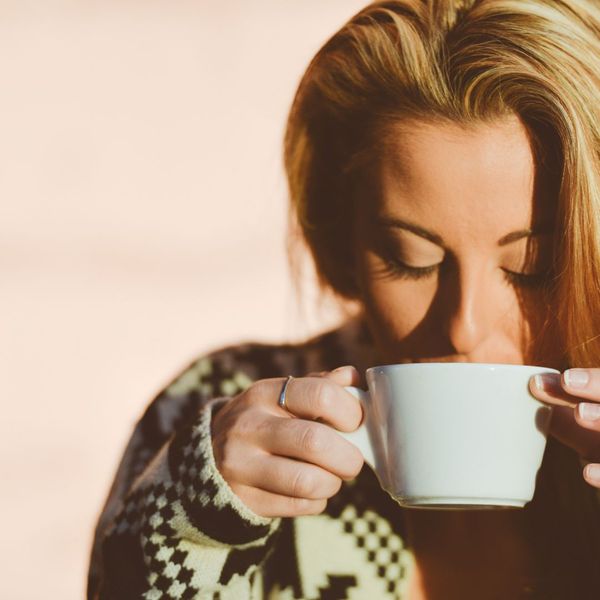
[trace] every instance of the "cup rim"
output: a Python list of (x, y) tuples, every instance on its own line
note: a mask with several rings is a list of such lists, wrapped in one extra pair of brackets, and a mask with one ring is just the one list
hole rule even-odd
[(469, 369), (472, 368), (494, 368), (500, 370), (516, 370), (527, 371), (540, 370), (545, 373), (553, 373), (560, 374), (562, 371), (552, 368), (539, 365), (528, 365), (504, 363), (489, 363), (467, 362), (416, 362), (412, 363), (390, 364), (373, 366), (366, 369), (366, 373), (385, 370), (398, 370), (407, 367), (416, 368), (414, 367), (422, 368), (434, 366), (436, 367), (452, 365), (454, 367)]

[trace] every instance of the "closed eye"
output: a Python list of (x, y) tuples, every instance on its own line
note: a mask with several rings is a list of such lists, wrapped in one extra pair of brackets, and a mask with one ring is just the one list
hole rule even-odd
[(548, 283), (551, 275), (549, 272), (532, 273), (528, 274), (522, 273), (517, 273), (503, 268), (503, 270), (505, 277), (510, 283), (525, 287), (542, 287)]
[[(387, 259), (385, 262), (385, 270), (389, 276), (397, 277), (405, 279), (418, 280), (427, 278), (438, 272), (444, 265), (444, 261), (427, 267), (412, 267), (397, 259)], [(545, 271), (537, 273), (524, 273), (514, 272), (502, 267), (506, 281), (511, 284), (523, 287), (540, 287), (548, 283), (550, 273)]]

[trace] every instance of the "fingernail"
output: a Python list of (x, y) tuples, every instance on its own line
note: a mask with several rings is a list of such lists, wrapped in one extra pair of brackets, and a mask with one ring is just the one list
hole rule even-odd
[(594, 481), (595, 482), (600, 482), (600, 464), (587, 464), (584, 470), (584, 474), (586, 478)]
[(534, 376), (534, 384), (536, 388), (540, 391), (548, 393), (556, 393), (560, 391), (560, 375), (553, 373), (544, 373), (542, 374), (538, 374)]
[(351, 367), (350, 365), (346, 365), (334, 369), (332, 372), (337, 372)]
[(585, 369), (569, 369), (564, 372), (564, 380), (566, 385), (570, 387), (580, 389), (585, 388), (589, 381), (589, 372)]
[(596, 420), (600, 418), (600, 405), (593, 403), (579, 403), (577, 406), (577, 410), (580, 417), (585, 420)]

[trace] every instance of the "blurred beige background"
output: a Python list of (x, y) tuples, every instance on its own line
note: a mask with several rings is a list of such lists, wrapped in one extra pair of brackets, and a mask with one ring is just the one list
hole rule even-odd
[(127, 438), (145, 405), (176, 372), (200, 353), (233, 341), (297, 339), (328, 325), (332, 315), (298, 312), (287, 272), (284, 245), (286, 191), (281, 162), (281, 141), (286, 113), (303, 70), (325, 39), (366, 2), (362, 0), (106, 1), (0, 0), (0, 380), (2, 403), (0, 473), (2, 480), (2, 599), (83, 598), (91, 531)]

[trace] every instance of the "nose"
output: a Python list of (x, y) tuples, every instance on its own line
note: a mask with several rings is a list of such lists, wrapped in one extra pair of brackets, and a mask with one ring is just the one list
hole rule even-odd
[(472, 265), (456, 271), (448, 276), (446, 294), (448, 299), (446, 321), (446, 332), (449, 340), (457, 354), (469, 356), (474, 354), (489, 336), (498, 317), (499, 298), (500, 290), (494, 288), (493, 282), (485, 270), (485, 265)]

